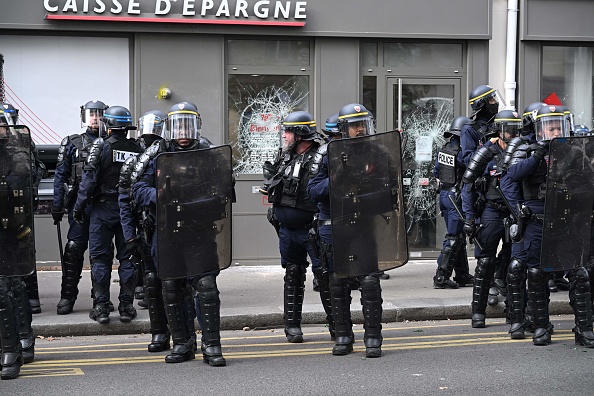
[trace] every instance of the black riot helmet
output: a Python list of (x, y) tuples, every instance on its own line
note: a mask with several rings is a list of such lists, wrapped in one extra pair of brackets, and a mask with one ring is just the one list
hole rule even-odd
[(332, 115), (326, 120), (323, 132), (331, 139), (335, 138), (341, 135), (341, 134), (338, 127), (338, 118), (339, 114), (337, 113)]
[(111, 130), (112, 132), (117, 131), (125, 131), (135, 129), (137, 128), (133, 124), (133, 119), (130, 111), (126, 107), (120, 106), (112, 106), (105, 110), (102, 119), (103, 123), (108, 131)]
[(542, 107), (536, 111), (535, 118), (535, 132), (537, 141), (543, 140), (547, 141), (557, 137), (569, 137), (570, 135), (569, 125), (567, 121), (567, 117), (565, 113), (565, 108), (561, 106), (554, 106), (548, 105)]
[(469, 103), (473, 111), (471, 117), (476, 115), (484, 119), (490, 120), (496, 114), (505, 107), (505, 103), (502, 97), (496, 89), (488, 85), (480, 85), (472, 90), (469, 94)]
[(313, 140), (316, 136), (316, 122), (311, 114), (305, 111), (297, 111), (290, 113), (286, 116), (281, 125), (281, 133), (285, 131), (292, 132), (303, 140)]
[(547, 105), (543, 102), (535, 102), (528, 105), (524, 110), (522, 114), (522, 126), (521, 135), (526, 136), (533, 132), (534, 132), (534, 125), (536, 112), (542, 107)]
[(19, 110), (15, 108), (12, 104), (4, 102), (0, 104), (0, 118), (4, 119), (7, 125), (18, 125), (18, 120)]
[(101, 129), (103, 125), (101, 121), (103, 117), (105, 110), (109, 107), (101, 101), (97, 100), (92, 100), (80, 106), (81, 127), (89, 128), (96, 133), (102, 136), (106, 134), (106, 129)]
[(457, 116), (452, 122), (449, 131), (445, 131), (443, 134), (444, 138), (449, 138), (452, 136), (456, 136), (460, 137), (462, 128), (466, 125), (472, 124), (472, 120), (469, 118), (465, 116)]
[(508, 110), (503, 110), (498, 113), (495, 117), (493, 124), (493, 129), (499, 133), (499, 136), (504, 142), (508, 143), (514, 138), (518, 136), (520, 131), (522, 127), (522, 119), (516, 111)]
[(143, 116), (139, 118), (137, 126), (137, 138), (138, 138), (144, 135), (150, 134), (158, 136), (163, 136), (163, 132), (166, 120), (167, 120), (167, 114), (162, 111), (158, 110), (151, 110), (146, 112), (145, 112)]
[(370, 112), (361, 104), (354, 103), (343, 106), (339, 112), (338, 119), (338, 128), (344, 138), (356, 137), (370, 135), (375, 133), (374, 121), (373, 114)]
[(201, 117), (195, 104), (188, 102), (180, 102), (170, 107), (167, 117), (167, 126), (165, 130), (164, 137), (166, 140), (175, 142), (179, 140), (189, 140), (194, 142), (200, 140), (202, 122)]

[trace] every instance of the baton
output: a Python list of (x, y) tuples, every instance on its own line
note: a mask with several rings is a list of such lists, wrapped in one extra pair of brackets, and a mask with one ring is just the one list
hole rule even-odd
[(503, 193), (499, 185), (495, 187), (496, 190), (499, 194), (504, 202), (506, 206), (510, 212), (510, 215), (515, 222), (517, 222), (517, 218), (515, 213), (509, 202)]
[(61, 226), (60, 222), (57, 222), (56, 227), (57, 225), (57, 232), (59, 248), (60, 255), (60, 259), (62, 271), (64, 274), (64, 266), (63, 247), (61, 231)]
[[(448, 198), (452, 204), (454, 208), (458, 214), (461, 220), (464, 220), (464, 216), (462, 212), (451, 195), (448, 194)], [(484, 250), (482, 246), (479, 241), (476, 238), (472, 237), (474, 238), (469, 238), (469, 242), (471, 243), (475, 243), (481, 250)], [(483, 225), (481, 224), (477, 229), (475, 232), (475, 236), (476, 235)]]

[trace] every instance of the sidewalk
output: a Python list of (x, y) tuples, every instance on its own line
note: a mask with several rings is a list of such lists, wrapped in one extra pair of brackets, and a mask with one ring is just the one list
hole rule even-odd
[[(411, 260), (404, 266), (387, 272), (391, 279), (381, 281), (383, 301), (383, 322), (464, 319), (471, 319), (470, 305), (472, 296), (472, 286), (456, 289), (433, 289), (432, 282), (436, 267), (436, 260)], [(231, 266), (223, 271), (217, 279), (221, 301), (221, 328), (227, 330), (247, 328), (278, 327), (283, 325), (283, 281), (284, 271), (279, 265), (245, 266)], [(111, 322), (106, 325), (101, 325), (89, 319), (88, 313), (92, 306), (90, 295), (90, 271), (84, 271), (79, 287), (80, 293), (72, 314), (60, 316), (56, 314), (56, 305), (59, 300), (61, 272), (39, 270), (38, 275), (42, 313), (33, 316), (33, 327), (36, 334), (44, 336), (77, 336), (88, 335), (149, 333), (148, 310), (137, 307), (139, 316), (128, 324), (121, 323), (117, 311), (118, 295), (117, 271), (112, 274), (111, 296), (116, 309), (110, 316)], [(312, 274), (308, 269), (303, 310), (303, 324), (325, 324), (326, 317), (319, 299), (319, 294), (312, 289)], [(550, 315), (572, 314), (567, 291), (551, 292)], [(353, 290), (352, 310), (354, 323), (362, 323), (360, 293)], [(487, 324), (490, 318), (503, 318), (503, 305), (501, 301), (497, 306), (489, 307), (487, 311)], [(475, 259), (470, 261), (471, 273), (474, 273)]]

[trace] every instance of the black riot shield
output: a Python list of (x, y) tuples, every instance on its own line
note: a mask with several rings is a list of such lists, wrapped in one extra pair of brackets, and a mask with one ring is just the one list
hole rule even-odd
[(583, 137), (558, 138), (551, 141), (549, 150), (547, 180), (541, 254), (541, 268), (546, 271), (568, 270), (587, 264), (590, 257), (594, 257), (592, 238), (592, 218), (594, 202), (594, 136), (585, 136)]
[(156, 157), (157, 183), (157, 242), (158, 274), (163, 279), (177, 279), (200, 275), (209, 272), (227, 268), (231, 262), (231, 243), (232, 195), (233, 189), (231, 151), (230, 146), (221, 146), (215, 148), (167, 153), (163, 153)]
[(0, 276), (23, 276), (30, 275), (35, 269), (34, 227), (33, 198), (33, 176), (31, 152), (31, 138), (29, 130), (26, 126), (12, 126), (0, 125)]
[(328, 155), (330, 202), (332, 222), (334, 271), (341, 277), (354, 276), (392, 269), (404, 265), (408, 260), (408, 251), (404, 212), (401, 168), (401, 138), (399, 132), (394, 131), (364, 137), (330, 141), (328, 145)]

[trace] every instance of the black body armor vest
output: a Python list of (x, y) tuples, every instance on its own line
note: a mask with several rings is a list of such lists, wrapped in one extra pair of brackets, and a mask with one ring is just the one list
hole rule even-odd
[(460, 146), (455, 147), (448, 142), (438, 151), (439, 175), (439, 179), (445, 188), (449, 188), (459, 183), (461, 179), (463, 171), (457, 162), (456, 158), (461, 149)]
[(137, 156), (140, 152), (140, 148), (135, 142), (119, 134), (115, 134), (107, 138), (105, 142), (109, 145), (111, 151), (111, 155), (107, 162), (101, 165), (106, 167), (103, 169), (99, 180), (100, 190), (98, 196), (108, 196), (111, 198), (115, 197), (117, 199), (118, 190), (117, 187), (119, 181), (121, 169), (125, 161), (131, 156)]

